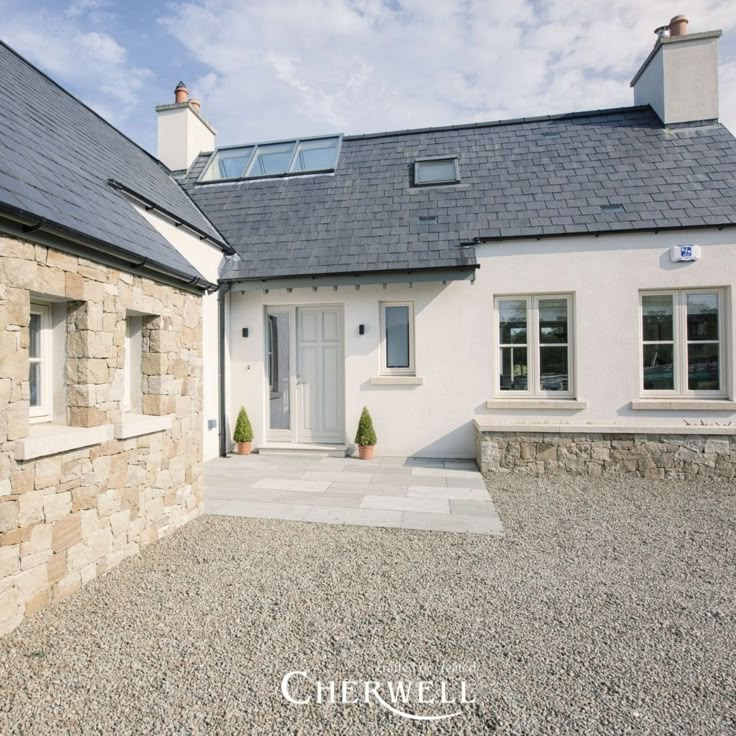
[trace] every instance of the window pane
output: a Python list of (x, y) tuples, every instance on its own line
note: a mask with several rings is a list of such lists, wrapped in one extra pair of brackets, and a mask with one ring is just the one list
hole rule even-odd
[(538, 309), (539, 311), (539, 331), (540, 343), (546, 344), (563, 343), (567, 343), (568, 339), (567, 326), (567, 299), (543, 299), (539, 301)]
[(253, 151), (253, 146), (250, 147), (218, 151), (207, 171), (202, 178), (203, 181), (243, 177), (247, 165)]
[(327, 138), (318, 140), (304, 141), (300, 143), (291, 170), (293, 172), (328, 169), (335, 168), (338, 138)]
[(386, 354), (388, 368), (410, 368), (409, 322), (409, 308), (405, 306), (386, 306), (385, 310)]
[(527, 340), (527, 304), (526, 300), (502, 300), (499, 304), (500, 338), (500, 344), (526, 344)]
[(565, 346), (540, 347), (540, 389), (544, 391), (567, 391), (569, 383), (568, 376), (568, 348)]
[(415, 162), (415, 181), (418, 183), (425, 183), (455, 181), (457, 176), (455, 162), (454, 158), (442, 160)]
[(290, 384), (289, 317), (288, 313), (268, 315), (267, 325), (268, 329), (269, 373), (268, 379), (270, 386), (270, 429), (290, 429)]
[(694, 341), (707, 340), (719, 340), (718, 314), (719, 306), (718, 294), (714, 293), (687, 294), (687, 326), (688, 340)]
[(716, 391), (720, 390), (719, 365), (719, 345), (715, 343), (707, 343), (703, 344), (691, 343), (688, 347), (688, 388), (693, 391), (700, 390)]
[(668, 341), (673, 340), (673, 295), (648, 295), (642, 297), (643, 327), (643, 341)]
[(643, 353), (643, 386), (645, 390), (674, 390), (674, 377), (673, 344), (653, 344), (644, 346)]
[(282, 174), (287, 172), (295, 145), (295, 141), (286, 143), (263, 145), (258, 146), (255, 159), (248, 172), (248, 177), (253, 177)]
[(40, 358), (40, 344), (41, 322), (41, 316), (38, 314), (30, 314), (29, 333), (29, 354), (30, 358)]
[(37, 362), (30, 364), (29, 371), (30, 395), (30, 406), (37, 407), (41, 405), (41, 364)]
[(520, 391), (526, 391), (528, 387), (528, 378), (527, 349), (524, 347), (505, 347), (501, 349), (501, 369), (500, 386), (501, 390)]

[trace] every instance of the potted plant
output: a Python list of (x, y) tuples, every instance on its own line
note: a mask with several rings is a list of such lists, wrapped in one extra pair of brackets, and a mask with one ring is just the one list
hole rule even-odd
[(241, 455), (249, 455), (251, 452), (251, 445), (253, 438), (253, 432), (251, 424), (245, 408), (241, 406), (237, 419), (233, 438), (236, 444), (237, 453)]
[(377, 442), (376, 434), (373, 425), (371, 416), (367, 408), (363, 407), (358, 426), (355, 442), (358, 446), (359, 454), (360, 459), (369, 460), (373, 458), (374, 454), (374, 447)]

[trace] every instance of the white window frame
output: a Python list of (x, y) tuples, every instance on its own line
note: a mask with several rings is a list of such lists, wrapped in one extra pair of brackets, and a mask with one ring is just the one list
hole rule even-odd
[[(495, 342), (496, 364), (494, 386), (494, 397), (500, 399), (507, 399), (574, 398), (576, 394), (575, 371), (575, 335), (574, 312), (574, 293), (563, 293), (529, 294), (506, 294), (496, 296), (494, 300)], [(539, 301), (548, 299), (565, 299), (567, 303), (567, 341), (568, 391), (541, 390), (540, 385), (540, 376), (539, 372), (541, 344), (539, 340)], [(501, 342), (500, 317), (500, 304), (504, 301), (525, 301), (527, 312), (527, 390), (502, 390), (501, 385), (501, 371), (502, 367), (501, 348), (508, 345)]]
[[(126, 322), (124, 372), (124, 387), (121, 408), (122, 413), (142, 413), (142, 326), (142, 317), (134, 314), (126, 314)], [(133, 364), (134, 357), (140, 361), (136, 368)], [(132, 329), (135, 323), (136, 328), (134, 335)]]
[(40, 335), (39, 344), (40, 358), (30, 358), (30, 320), (29, 324), (29, 370), (32, 363), (41, 363), (40, 380), (41, 404), (37, 406), (29, 406), (29, 421), (33, 423), (52, 421), (53, 393), (53, 350), (51, 308), (50, 304), (44, 304), (32, 302), (30, 306), (30, 313), (40, 316)]
[[(415, 357), (415, 327), (414, 302), (410, 301), (381, 301), (380, 306), (381, 344), (381, 367), (380, 374), (389, 376), (393, 375), (416, 376)], [(386, 320), (385, 316), (387, 307), (408, 307), (409, 331), (409, 366), (405, 368), (389, 368), (387, 365), (387, 359)]]
[[(639, 380), (640, 394), (643, 399), (651, 397), (721, 399), (728, 396), (726, 364), (730, 347), (727, 343), (728, 332), (726, 328), (727, 313), (726, 308), (726, 291), (723, 287), (643, 290), (639, 292)], [(699, 293), (717, 294), (718, 300), (719, 386), (720, 390), (689, 390), (688, 382), (687, 296)], [(647, 296), (671, 296), (673, 300), (673, 361), (674, 389), (661, 390), (644, 389), (644, 348), (643, 319), (643, 299)], [(657, 341), (645, 341), (651, 343)]]

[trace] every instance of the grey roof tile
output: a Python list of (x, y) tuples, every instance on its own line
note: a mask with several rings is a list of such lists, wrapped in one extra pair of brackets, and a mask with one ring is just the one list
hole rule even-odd
[(0, 41), (0, 202), (102, 241), (133, 255), (147, 258), (161, 266), (196, 277), (200, 275), (132, 206), (130, 202), (107, 183), (112, 178), (215, 239), (223, 238), (163, 165)]
[[(183, 182), (197, 203), (240, 254), (240, 260), (233, 259), (225, 266), (224, 278), (248, 278), (396, 268), (446, 267), (474, 264), (474, 250), (458, 246), (474, 238), (536, 237), (604, 231), (736, 224), (736, 139), (720, 124), (665, 130), (651, 108), (628, 108), (535, 119), (344, 138), (336, 173), (332, 175), (196, 185), (208, 156), (200, 156)], [(419, 157), (440, 154), (458, 155), (462, 181), (459, 185), (411, 188), (411, 163)], [(437, 225), (417, 226), (417, 216), (438, 215)], [(623, 204), (624, 212), (605, 211), (602, 205)]]

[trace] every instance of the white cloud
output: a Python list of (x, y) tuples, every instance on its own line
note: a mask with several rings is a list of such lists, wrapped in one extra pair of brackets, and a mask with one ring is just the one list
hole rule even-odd
[[(98, 30), (89, 31), (78, 16), (83, 10), (101, 7), (107, 3), (81, 0), (65, 10), (39, 7), (31, 10), (26, 4), (9, 0), (0, 0), (0, 8), (3, 18), (3, 37), (11, 46), (72, 91), (84, 90), (84, 101), (114, 124), (120, 125), (135, 108), (141, 88), (152, 75), (149, 70), (129, 63), (127, 51), (109, 32)], [(71, 7), (79, 9), (79, 13), (69, 11)]]
[[(362, 132), (629, 105), (634, 99), (628, 83), (654, 42), (653, 28), (666, 23), (673, 13), (670, 0), (574, 0), (464, 1), (430, 0), (292, 0), (241, 2), (237, 0), (193, 0), (169, 6), (169, 15), (160, 22), (211, 72), (201, 79), (187, 80), (195, 96), (203, 97), (203, 111), (219, 129), (223, 143), (329, 131)], [(736, 4), (729, 0), (691, 0), (691, 31), (719, 28), (736, 32)], [(736, 128), (736, 82), (734, 70), (727, 63), (722, 70), (723, 119)]]

